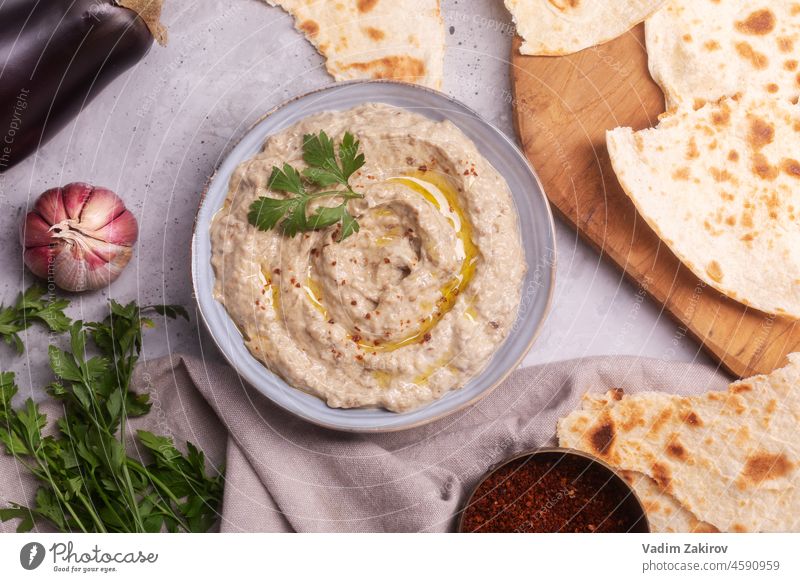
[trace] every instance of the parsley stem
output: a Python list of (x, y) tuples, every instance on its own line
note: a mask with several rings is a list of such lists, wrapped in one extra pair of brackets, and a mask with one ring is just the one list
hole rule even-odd
[(130, 528), (125, 525), (125, 521), (114, 508), (113, 505), (108, 497), (105, 493), (103, 487), (98, 487), (97, 491), (104, 503), (106, 508), (112, 513), (121, 525), (120, 526), (124, 531), (124, 533), (134, 533)]
[[(153, 474), (140, 464), (129, 458), (129, 464), (133, 469), (137, 471), (150, 481), (175, 504), (180, 504), (180, 500), (176, 497), (168, 487)], [(161, 506), (162, 511), (168, 511), (170, 516), (186, 531), (189, 532), (190, 530), (189, 526), (183, 521), (177, 513), (172, 510)]]
[(75, 512), (70, 503), (68, 502), (53, 478), (45, 461), (40, 458), (38, 448), (31, 447), (31, 451), (35, 460), (46, 476), (48, 483), (62, 506), (62, 512), (64, 507), (65, 507), (83, 533), (89, 533), (89, 530), (85, 527), (83, 523)]
[[(64, 512), (64, 506), (68, 506), (61, 495), (57, 487), (49, 473), (43, 466), (35, 452), (32, 455), (36, 461), (41, 470), (38, 470), (16, 454), (14, 455), (15, 459), (41, 481), (45, 482), (48, 484), (59, 499), (59, 508), (62, 514), (62, 519), (66, 519), (66, 515)], [(78, 525), (84, 533), (89, 533), (79, 518), (70, 510), (69, 512)]]
[[(127, 413), (126, 402), (127, 404), (128, 391), (132, 374), (132, 364), (131, 360), (134, 360), (136, 346), (135, 342), (131, 342), (129, 352), (123, 361), (127, 364), (124, 382), (120, 382), (119, 387), (122, 388), (122, 409), (120, 417), (120, 442), (126, 458), (127, 454), (125, 442), (126, 438), (125, 430), (126, 426)], [(127, 464), (123, 462), (122, 467), (122, 473), (125, 480), (128, 494), (131, 502), (133, 515), (140, 532), (146, 531), (139, 511), (135, 492), (130, 475)], [(141, 319), (139, 318), (139, 329), (141, 329)]]
[(104, 533), (108, 533), (108, 531), (94, 509), (93, 505), (83, 494), (80, 490), (76, 492), (76, 497), (83, 503), (99, 532)]

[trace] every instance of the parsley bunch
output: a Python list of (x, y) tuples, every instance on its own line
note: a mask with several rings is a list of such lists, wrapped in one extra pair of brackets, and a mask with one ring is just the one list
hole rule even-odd
[[(337, 240), (342, 241), (359, 230), (359, 223), (348, 211), (349, 200), (363, 198), (362, 194), (353, 191), (349, 184), (350, 177), (365, 164), (364, 153), (359, 153), (360, 143), (348, 131), (339, 145), (338, 160), (333, 141), (322, 131), (316, 135), (305, 135), (303, 141), (303, 159), (309, 166), (300, 172), (288, 163), (281, 168), (274, 166), (267, 186), (270, 190), (294, 195), (281, 199), (261, 197), (250, 205), (248, 219), (250, 224), (265, 231), (278, 227), (291, 238), (298, 233), (324, 229), (337, 224), (342, 224)], [(332, 207), (320, 206), (308, 217), (308, 203), (323, 198), (338, 198), (342, 200), (342, 204)]]
[[(152, 311), (170, 317), (189, 316), (183, 308), (170, 306), (140, 308), (134, 302), (124, 306), (111, 300), (109, 316), (102, 322), (71, 322), (63, 311), (68, 301), (46, 302), (51, 311), (41, 321), (69, 331), (69, 350), (49, 347), (49, 362), (57, 379), (47, 387), (48, 394), (63, 404), (65, 415), (57, 421), (55, 434), (46, 435), (47, 419), (33, 400), (28, 398), (20, 409), (12, 408), (12, 399), (18, 391), (13, 372), (0, 372), (0, 442), (40, 483), (31, 508), (14, 503), (0, 511), (0, 520), (22, 518), (17, 531), (29, 531), (37, 518), (49, 522), (62, 532), (111, 532), (206, 531), (215, 523), (223, 489), (222, 476), (206, 477), (204, 454), (188, 442), (186, 456), (176, 449), (171, 439), (140, 430), (136, 440), (149, 454), (152, 461), (145, 463), (128, 455), (124, 438), (127, 418), (147, 415), (151, 406), (148, 395), (135, 393), (130, 388), (132, 375), (142, 347), (142, 327), (153, 327), (153, 321), (142, 314)], [(41, 292), (28, 290), (19, 304), (23, 310), (32, 297), (41, 298)], [(0, 335), (7, 339), (17, 332), (0, 327)]]

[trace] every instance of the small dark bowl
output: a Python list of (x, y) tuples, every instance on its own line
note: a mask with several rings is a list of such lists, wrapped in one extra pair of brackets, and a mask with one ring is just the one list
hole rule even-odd
[[(635, 492), (615, 470), (603, 461), (581, 451), (564, 448), (543, 448), (516, 455), (492, 467), (470, 493), (460, 513), (457, 531), (465, 533), (465, 519), (468, 513), (477, 500), (476, 496), (481, 490), (485, 482), (493, 475), (513, 463), (526, 459), (521, 466), (530, 466), (529, 463), (549, 463), (557, 467), (563, 462), (562, 471), (567, 470), (563, 475), (575, 479), (591, 475), (603, 480), (606, 493), (613, 495), (615, 499), (619, 499), (614, 515), (623, 519), (626, 525), (624, 529), (613, 530), (614, 533), (650, 533), (650, 525), (642, 503)], [(527, 529), (532, 533), (536, 533), (537, 529)], [(505, 507), (511, 507), (515, 500)], [(513, 474), (508, 479), (514, 479)]]

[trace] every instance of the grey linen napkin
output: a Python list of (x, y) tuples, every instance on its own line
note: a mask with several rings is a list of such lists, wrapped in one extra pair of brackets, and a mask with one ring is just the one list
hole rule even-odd
[[(201, 445), (209, 458), (209, 471), (225, 464), (226, 484), (220, 527), (223, 532), (422, 532), (452, 531), (465, 496), (488, 468), (517, 452), (555, 443), (555, 421), (576, 407), (583, 392), (621, 388), (630, 393), (655, 389), (684, 395), (725, 388), (729, 380), (713, 367), (628, 357), (589, 358), (520, 369), (485, 399), (468, 409), (421, 428), (395, 433), (364, 435), (342, 433), (313, 426), (276, 407), (223, 364), (173, 355), (139, 367), (133, 386), (150, 393), (155, 406), (149, 416), (132, 421), (131, 430), (143, 428)], [(30, 500), (34, 485), (12, 458), (3, 454), (0, 458), (0, 503)], [(0, 531), (13, 531), (15, 523), (0, 524)], [(55, 407), (46, 404), (51, 415), (57, 414)]]

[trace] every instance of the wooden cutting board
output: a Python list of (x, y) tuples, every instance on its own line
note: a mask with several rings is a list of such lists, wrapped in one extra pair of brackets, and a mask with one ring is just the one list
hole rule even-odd
[[(532, 57), (519, 55), (519, 38), (512, 49), (512, 70), (515, 125), (524, 151), (535, 168), (555, 209), (606, 257), (615, 263), (645, 292), (681, 323), (681, 332), (693, 337), (730, 372), (741, 377), (770, 372), (785, 363), (786, 354), (800, 350), (800, 324), (759, 312), (732, 301), (706, 285), (685, 268), (639, 215), (614, 176), (605, 145), (605, 131), (622, 125), (640, 129), (655, 126), (664, 108), (663, 94), (649, 76), (642, 24), (634, 30), (607, 44), (564, 57)], [(753, 269), (768, 267), (754, 263)]]

